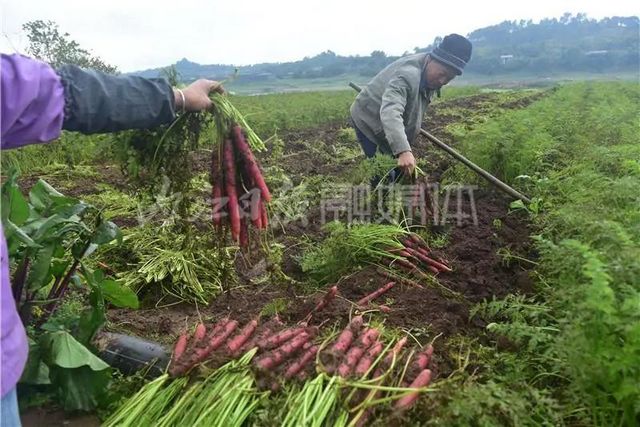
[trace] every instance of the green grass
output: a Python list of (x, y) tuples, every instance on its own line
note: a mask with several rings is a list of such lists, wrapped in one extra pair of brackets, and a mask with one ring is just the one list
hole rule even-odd
[(35, 171), (39, 171), (50, 166), (60, 165), (75, 166), (94, 162), (108, 153), (109, 145), (113, 143), (113, 137), (109, 135), (96, 135), (88, 136), (70, 132), (63, 132), (60, 138), (47, 144), (37, 144), (10, 150), (2, 150), (2, 170), (8, 170), (11, 166), (19, 167), (22, 174), (29, 174)]
[(312, 127), (334, 122), (346, 122), (349, 108), (355, 97), (355, 92), (351, 90), (342, 90), (344, 91), (292, 93), (257, 96), (238, 96), (232, 97), (231, 101), (241, 111), (256, 133), (264, 139), (266, 139), (278, 131)]

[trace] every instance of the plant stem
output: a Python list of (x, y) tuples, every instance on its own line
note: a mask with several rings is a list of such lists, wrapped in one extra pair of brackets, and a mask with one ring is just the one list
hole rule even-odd
[(13, 287), (12, 285), (14, 299), (17, 307), (19, 307), (26, 278), (26, 274), (29, 266), (30, 260), (29, 256), (26, 253), (25, 256), (18, 268), (16, 270), (12, 281)]

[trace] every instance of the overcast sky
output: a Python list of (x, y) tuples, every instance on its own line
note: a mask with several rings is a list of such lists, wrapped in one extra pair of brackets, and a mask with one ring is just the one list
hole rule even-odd
[(456, 0), (396, 0), (376, 1), (322, 0), (222, 1), (186, 0), (167, 2), (156, 0), (1, 0), (2, 34), (0, 45), (2, 52), (24, 51), (26, 39), (20, 28), (23, 23), (38, 19), (54, 21), (83, 47), (126, 72), (169, 65), (184, 57), (202, 64), (220, 63), (242, 65), (264, 62), (285, 62), (315, 55), (328, 49), (342, 55), (366, 55), (377, 48), (395, 56), (419, 46), (424, 47), (436, 37), (455, 32), (466, 34), (476, 29), (508, 20), (532, 19), (536, 22), (545, 17), (559, 17), (565, 12), (584, 12), (591, 18), (639, 15), (639, 2), (632, 0), (538, 0), (532, 1)]

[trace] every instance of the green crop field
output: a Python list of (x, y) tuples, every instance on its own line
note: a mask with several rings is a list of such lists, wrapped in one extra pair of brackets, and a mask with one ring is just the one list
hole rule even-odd
[[(31, 360), (19, 387), (20, 406), (26, 416), (42, 406), (70, 414), (85, 413), (109, 426), (202, 425), (325, 425), (636, 426), (640, 413), (640, 84), (633, 82), (585, 81), (527, 89), (463, 86), (447, 88), (431, 107), (422, 126), (500, 179), (527, 195), (532, 203), (512, 200), (421, 137), (414, 146), (419, 167), (430, 184), (437, 184), (429, 200), (434, 211), (422, 217), (404, 208), (397, 192), (413, 181), (376, 193), (368, 184), (395, 164), (392, 158), (365, 159), (349, 123), (349, 107), (356, 95), (351, 89), (329, 90), (330, 82), (321, 82), (316, 91), (228, 97), (267, 146), (263, 151), (254, 150), (272, 197), (267, 206), (269, 225), (249, 227), (246, 248), (229, 238), (227, 227), (215, 228), (212, 222), (212, 160), (220, 146), (218, 123), (206, 116), (190, 116), (169, 130), (87, 136), (66, 132), (57, 142), (2, 152), (3, 219), (10, 230), (11, 278), (27, 262), (29, 270)], [(123, 345), (117, 333), (151, 341), (164, 355), (159, 365), (124, 375), (122, 360), (96, 358)], [(69, 289), (52, 310), (46, 298), (69, 271)], [(402, 268), (399, 253), (406, 249), (425, 252), (414, 258), (415, 270)], [(347, 352), (334, 349), (347, 330), (356, 337)], [(85, 361), (69, 370), (62, 347)], [(362, 298), (391, 281), (396, 284), (366, 301)], [(233, 338), (246, 336), (249, 341), (234, 352)], [(46, 353), (53, 342), (58, 359), (37, 358)], [(406, 408), (399, 403), (413, 392), (418, 399)], [(392, 347), (405, 338), (404, 348), (391, 357)], [(272, 337), (278, 330), (291, 334), (279, 341)], [(365, 204), (353, 205), (356, 188)], [(381, 206), (389, 211), (384, 220), (376, 216)], [(186, 347), (174, 346), (182, 334)]]

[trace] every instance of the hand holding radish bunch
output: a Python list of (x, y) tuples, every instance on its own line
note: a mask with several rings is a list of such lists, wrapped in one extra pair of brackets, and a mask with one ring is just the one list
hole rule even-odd
[(204, 79), (199, 79), (189, 85), (183, 89), (173, 89), (174, 94), (176, 110), (181, 110), (193, 112), (202, 111), (212, 108), (212, 102), (208, 95), (214, 92), (221, 93), (225, 93), (221, 83), (216, 81)]

